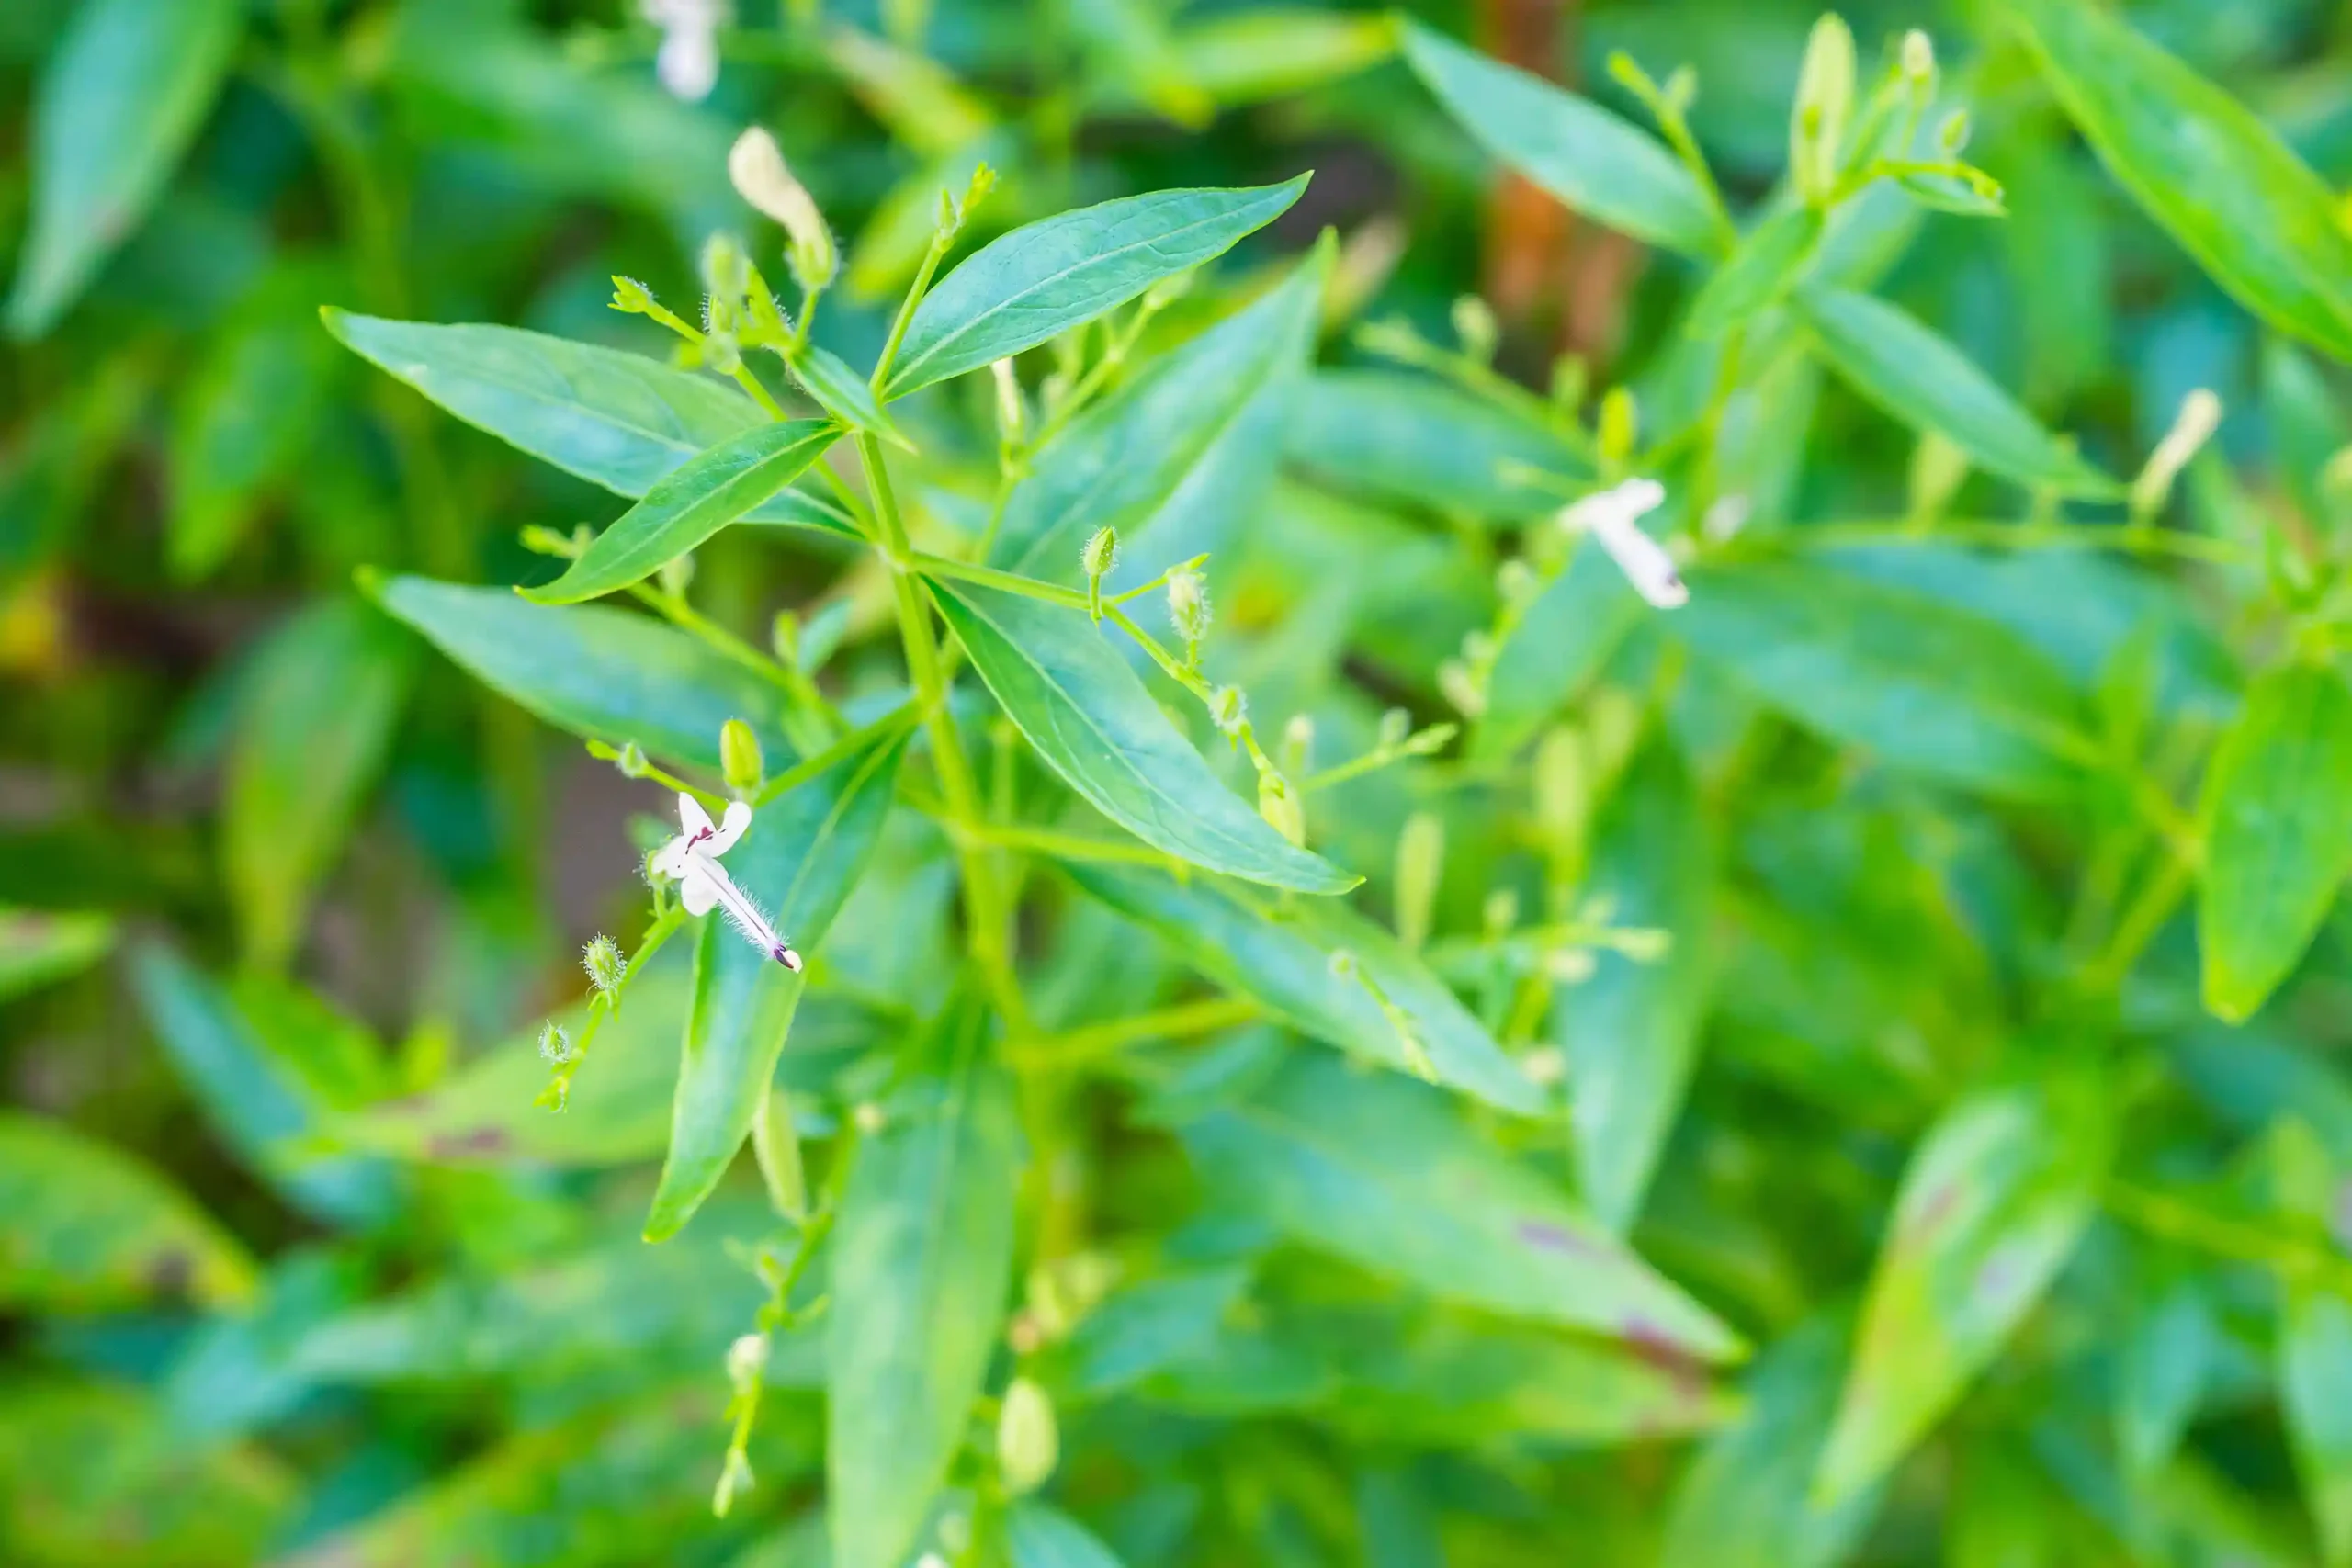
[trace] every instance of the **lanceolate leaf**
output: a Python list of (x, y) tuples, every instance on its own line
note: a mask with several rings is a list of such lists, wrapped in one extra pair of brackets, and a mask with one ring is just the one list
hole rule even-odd
[(2198, 914), (2205, 1004), (2214, 1014), (2234, 1021), (2251, 1015), (2294, 967), (2316, 933), (2352, 864), (2352, 692), (2332, 670), (2295, 665), (2265, 675), (2249, 690), (2243, 710), (2216, 750), (2205, 784), (2206, 847)]
[(1648, 243), (1698, 255), (1718, 250), (1718, 237), (1709, 202), (1690, 172), (1658, 141), (1600, 106), (1469, 50), (1413, 23), (1405, 28), (1404, 53), (1424, 83), (1490, 152), (1580, 213)]
[(1662, 958), (1640, 963), (1616, 953), (1598, 953), (1590, 977), (1553, 992), (1553, 1032), (1566, 1054), (1579, 1190), (1600, 1221), (1620, 1235), (1631, 1228), (1693, 1070), (1711, 975), (1709, 913), (1713, 856), (1705, 805), (1670, 742), (1652, 742), (1620, 782), (1598, 827), (1584, 893), (1606, 901), (1619, 925), (1662, 930), (1670, 943)]
[(243, 690), (230, 753), (222, 821), (224, 872), (234, 896), (246, 954), (265, 967), (278, 967), (293, 953), (311, 892), (340, 854), (357, 810), (383, 762), (404, 698), (413, 660), (402, 635), (362, 603), (341, 599), (322, 601), (277, 632), (264, 648)]
[[(1337, 901), (1297, 902), (1277, 908), (1237, 889), (1194, 881), (1184, 885), (1155, 873), (1073, 864), (1065, 868), (1081, 888), (1169, 940), (1196, 967), (1221, 985), (1255, 999), (1300, 1032), (1400, 1071), (1408, 1069), (1408, 1051), (1397, 1023), (1385, 1012), (1364, 977), (1398, 1010), (1437, 1081), (1508, 1110), (1530, 1114), (1541, 1109), (1544, 1098), (1439, 979), (1393, 936)], [(1332, 956), (1342, 952), (1353, 956), (1361, 976), (1335, 974)]]
[(1182, 1130), (1199, 1171), (1235, 1204), (1264, 1216), (1303, 1241), (1445, 1298), (1511, 1315), (1578, 1327), (1711, 1361), (1735, 1359), (1742, 1352), (1737, 1337), (1558, 1194), (1553, 1185), (1511, 1161), (1464, 1123), (1437, 1091), (1393, 1076), (1365, 1076), (1329, 1057), (1296, 1056), (1247, 1102), (1216, 1110)]
[(2073, 761), (2083, 748), (2075, 702), (2063, 676), (2007, 629), (1918, 594), (1802, 563), (1757, 560), (1690, 572), (1691, 603), (1674, 616), (1673, 629), (1764, 700), (1832, 739), (1870, 749), (1897, 766), (1997, 795), (2032, 796), (2062, 791), (2076, 775)]
[(137, 227), (210, 109), (232, 64), (242, 29), (242, 0), (90, 0), (77, 10), (39, 84), (32, 121), (33, 212), (7, 313), (9, 328), (20, 339), (41, 335), (77, 297), (101, 262)]
[[(779, 964), (714, 914), (705, 917), (695, 951), (693, 990), (673, 1104), (671, 1145), (646, 1226), (646, 1239), (660, 1242), (674, 1233), (718, 1184), (765, 1101), (803, 989), (804, 976)], [(878, 839), (905, 741), (902, 728), (840, 761), (755, 812), (750, 829), (728, 857), (727, 870), (745, 893), (771, 910), (775, 928), (805, 956), (814, 951), (861, 874)]]
[(1230, 189), (1178, 189), (1118, 199), (1037, 221), (1000, 237), (963, 262), (928, 293), (915, 313), (884, 388), (891, 399), (1035, 346), (1137, 297), (1156, 282), (1217, 256), (1288, 209), (1306, 186), (1307, 175), (1280, 185)]
[(1080, 549), (1096, 528), (1114, 526), (1121, 541), (1121, 564), (1113, 582), (1144, 581), (1169, 564), (1224, 546), (1253, 510), (1272, 479), (1317, 327), (1326, 258), (1320, 251), (1262, 298), (1151, 365), (1112, 398), (1080, 417), (1048, 445), (1009, 499), (991, 559), (1026, 575), (1057, 581), (1079, 582)]
[(0, 1112), (0, 1303), (16, 1311), (96, 1313), (183, 1296), (203, 1306), (227, 1305), (252, 1293), (254, 1267), (238, 1244), (164, 1178), (130, 1156), (59, 1124), (11, 1112)]
[(617, 745), (634, 739), (649, 753), (715, 770), (719, 762), (718, 736), (727, 718), (741, 717), (751, 723), (771, 759), (793, 753), (769, 716), (780, 705), (778, 690), (684, 635), (640, 615), (608, 608), (534, 606), (504, 590), (465, 586), (402, 576), (375, 589), (379, 603), (486, 683), (558, 728)]
[(2309, 341), (2343, 360), (2352, 360), (2352, 238), (2345, 233), (2335, 195), (2262, 120), (2218, 87), (2099, 7), (2075, 0), (2007, 0), (2006, 8), (2065, 110), (2116, 177), (2224, 288), (2271, 325)]
[(2086, 497), (2110, 497), (2120, 492), (2117, 484), (2063, 446), (1950, 342), (1900, 309), (1866, 295), (1826, 288), (1808, 288), (1796, 294), (1799, 310), (1836, 373), (1891, 416), (1918, 430), (1939, 433), (1962, 449), (1980, 467), (2024, 484)]
[(1812, 259), (1824, 230), (1819, 209), (1796, 205), (1763, 220), (1709, 279), (1691, 307), (1686, 329), (1694, 337), (1713, 338), (1742, 325), (1782, 297)]
[(1006, 1551), (1012, 1568), (1120, 1568), (1119, 1559), (1093, 1535), (1066, 1515), (1040, 1503), (1025, 1500), (1012, 1506), (1006, 1521)]
[(1566, 565), (1544, 586), (1500, 647), (1488, 683), (1487, 706), (1473, 730), (1473, 751), (1485, 755), (1507, 755), (1534, 734), (1544, 722), (1597, 678), (1650, 610), (1597, 543), (1578, 541)]
[[(756, 404), (732, 386), (639, 355), (513, 328), (473, 324), (447, 325), (379, 319), (331, 309), (322, 312), (327, 328), (345, 345), (464, 421), (565, 471), (631, 499), (646, 495), (660, 479), (712, 447), (769, 422)], [(788, 491), (754, 508), (746, 521), (798, 524), (854, 536), (855, 529), (830, 505)]]
[(117, 927), (109, 916), (95, 913), (51, 913), (0, 908), (0, 1001), (77, 974), (105, 956), (114, 945)]
[(786, 361), (796, 382), (830, 414), (846, 425), (874, 434), (911, 453), (913, 445), (887, 414), (865, 379), (837, 355), (820, 346), (809, 343), (789, 351)]
[(638, 504), (597, 537), (558, 580), (527, 592), (526, 596), (544, 604), (573, 604), (625, 588), (645, 578), (782, 491), (809, 467), (840, 433), (830, 419), (771, 423), (758, 426), (704, 451), (655, 482)]
[(2333, 1292), (2306, 1286), (2289, 1289), (2279, 1326), (2278, 1383), (2290, 1441), (2322, 1542), (2324, 1562), (2335, 1568), (2352, 1562), (2352, 1305)]
[(1956, 1104), (1928, 1131), (1906, 1171), (1871, 1280), (1838, 1420), (1816, 1472), (1816, 1493), (1825, 1505), (1843, 1501), (1883, 1475), (1936, 1423), (1994, 1356), (2064, 1265), (2094, 1212), (2112, 1149), (2112, 1105), (2106, 1089), (2086, 1077), (2067, 1077), (1978, 1095)]
[(834, 1568), (901, 1568), (962, 1440), (998, 1338), (1011, 1278), (1018, 1137), (1011, 1081), (986, 1059), (987, 1014), (967, 998), (953, 1000), (927, 1053), (931, 1059), (884, 1108), (884, 1127), (859, 1145), (837, 1227), (828, 1316), (828, 1504)]
[(1485, 521), (1513, 522), (1557, 509), (1563, 499), (1557, 488), (1526, 482), (1518, 470), (1535, 469), (1567, 484), (1590, 477), (1590, 465), (1550, 430), (1433, 378), (1400, 369), (1351, 368), (1319, 371), (1307, 381), (1290, 427), (1286, 456), (1324, 485), (1381, 500)]
[(1149, 695), (1140, 680), (1107, 640), (1116, 630), (1091, 624), (1083, 611), (963, 581), (933, 581), (933, 595), (992, 694), (1045, 761), (1080, 795), (1141, 840), (1183, 861), (1253, 881), (1315, 893), (1342, 893), (1359, 881), (1285, 840), (1221, 783)]

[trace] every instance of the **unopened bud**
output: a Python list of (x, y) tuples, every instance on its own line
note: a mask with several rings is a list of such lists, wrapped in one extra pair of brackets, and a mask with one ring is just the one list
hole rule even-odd
[(1541, 586), (1541, 580), (1533, 569), (1524, 559), (1514, 558), (1502, 563), (1497, 571), (1496, 584), (1498, 596), (1505, 604), (1515, 610), (1523, 609), (1535, 596)]
[(1937, 70), (1935, 51), (1931, 38), (1925, 31), (1914, 28), (1906, 32), (1902, 40), (1900, 57), (1903, 74), (1916, 87), (1932, 87)]
[(1396, 855), (1396, 927), (1398, 937), (1408, 948), (1418, 949), (1424, 946), (1430, 933), (1444, 862), (1445, 836), (1442, 819), (1434, 813), (1420, 810), (1408, 817), (1399, 837)]
[(1316, 726), (1311, 716), (1305, 713), (1293, 714), (1285, 725), (1283, 739), (1283, 760), (1285, 770), (1294, 777), (1304, 776), (1311, 765)]
[(722, 308), (729, 310), (747, 294), (749, 284), (749, 265), (741, 244), (732, 235), (715, 231), (706, 242), (700, 257), (702, 277), (714, 311)]
[(1856, 57), (1852, 34), (1845, 22), (1832, 12), (1818, 18), (1809, 37), (1792, 120), (1790, 164), (1798, 190), (1809, 203), (1818, 205), (1826, 200), (1836, 185), (1855, 89)]
[(1382, 750), (1392, 750), (1403, 745), (1412, 730), (1411, 714), (1406, 709), (1401, 707), (1391, 707), (1383, 713), (1377, 731), (1377, 744)]
[(1196, 662), (1198, 646), (1207, 633), (1212, 617), (1204, 580), (1195, 571), (1181, 569), (1170, 573), (1167, 581), (1167, 599), (1171, 627), (1187, 647), (1187, 664)]
[(740, 718), (730, 718), (721, 727), (720, 751), (723, 777), (728, 788), (740, 794), (749, 794), (757, 790), (765, 779), (764, 760), (759, 740), (750, 726)]
[(1456, 298), (1452, 308), (1453, 324), (1464, 355), (1481, 365), (1491, 363), (1498, 344), (1499, 325), (1493, 309), (1476, 295), (1464, 295)]
[(1938, 145), (1946, 157), (1957, 157), (1965, 150), (1971, 138), (1973, 124), (1969, 112), (1963, 108), (1956, 108), (1945, 117), (1939, 124), (1936, 134)]
[(571, 1061), (576, 1054), (568, 1033), (560, 1025), (549, 1021), (544, 1024), (538, 1039), (538, 1051), (543, 1059), (551, 1064), (560, 1065)]
[(726, 1359), (727, 1369), (730, 1382), (739, 1393), (746, 1390), (763, 1374), (770, 1354), (769, 1340), (764, 1334), (750, 1333), (739, 1337), (731, 1342)]
[(1506, 934), (1517, 926), (1520, 911), (1520, 901), (1517, 892), (1509, 886), (1493, 888), (1486, 897), (1482, 909), (1483, 928), (1490, 940)]
[(2220, 400), (2211, 389), (2199, 388), (2185, 397), (2172, 427), (2156, 446), (2132, 487), (2131, 507), (2133, 516), (2152, 517), (2163, 508), (2178, 476), (2217, 430), (2223, 410)]
[(1118, 537), (1115, 528), (1108, 525), (1094, 531), (1081, 549), (1081, 570), (1090, 580), (1098, 581), (1108, 574), (1116, 565), (1118, 558)]
[(1415, 732), (1408, 737), (1402, 749), (1408, 755), (1421, 756), (1430, 755), (1443, 749), (1459, 731), (1459, 726), (1451, 722), (1440, 722)]
[(1591, 978), (1598, 967), (1597, 959), (1589, 950), (1582, 947), (1561, 947), (1549, 950), (1544, 954), (1542, 964), (1546, 978), (1557, 985), (1571, 986), (1579, 985)]
[(790, 171), (772, 134), (756, 126), (742, 132), (729, 152), (729, 171), (732, 184), (746, 202), (784, 227), (789, 236), (788, 259), (797, 283), (806, 292), (820, 289), (830, 284), (838, 267), (838, 253), (830, 229), (812, 197)]
[(640, 746), (633, 740), (624, 742), (616, 760), (616, 764), (623, 775), (633, 779), (645, 777), (649, 770), (649, 761)]
[(1557, 1045), (1543, 1044), (1532, 1048), (1518, 1060), (1522, 1076), (1540, 1088), (1554, 1087), (1566, 1080), (1567, 1069), (1567, 1060), (1565, 1051)]
[(1571, 874), (1581, 861), (1593, 794), (1590, 761), (1584, 735), (1565, 725), (1547, 731), (1539, 743), (1533, 762), (1533, 807), (1538, 828), (1556, 866)]
[(801, 649), (801, 628), (798, 617), (790, 610), (777, 612), (771, 625), (771, 646), (779, 662), (788, 669), (797, 669), (800, 663)]
[(1018, 447), (1025, 441), (1027, 431), (1027, 407), (1012, 357), (992, 361), (990, 367), (995, 390), (998, 426), (1001, 442), (1008, 447)]
[(612, 279), (615, 290), (610, 309), (626, 313), (641, 314), (655, 308), (656, 300), (647, 286), (632, 278), (616, 275)]
[(1620, 468), (1629, 460), (1638, 441), (1639, 430), (1638, 406), (1630, 389), (1621, 386), (1611, 389), (1602, 398), (1599, 417), (1598, 443), (1603, 464)]
[(1246, 695), (1235, 686), (1227, 685), (1216, 689), (1210, 699), (1209, 709), (1213, 723), (1220, 733), (1237, 743), (1248, 718)]
[(1007, 1387), (1001, 1408), (997, 1441), (1000, 1468), (1006, 1491), (1015, 1497), (1034, 1491), (1050, 1478), (1058, 1462), (1057, 1424), (1050, 1399), (1041, 1385), (1025, 1377), (1018, 1377)]
[(616, 945), (609, 937), (600, 933), (583, 948), (582, 964), (593, 987), (600, 994), (609, 997), (617, 992), (627, 975), (628, 964)]

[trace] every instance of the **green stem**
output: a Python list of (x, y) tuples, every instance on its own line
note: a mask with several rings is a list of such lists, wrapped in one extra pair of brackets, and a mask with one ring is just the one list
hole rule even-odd
[(914, 315), (955, 237), (954, 231), (944, 229), (935, 232), (897, 314), (870, 378), (870, 386), (880, 393)]
[(1226, 997), (1193, 1002), (1010, 1044), (1004, 1053), (1009, 1063), (1026, 1070), (1069, 1070), (1118, 1052), (1134, 1043), (1213, 1032), (1265, 1017), (1264, 1007), (1250, 998)]
[(2147, 1233), (2228, 1258), (2268, 1267), (2293, 1282), (2318, 1285), (2352, 1299), (2352, 1261), (2332, 1255), (2323, 1247), (2218, 1215), (2171, 1194), (2113, 1180), (2103, 1192), (2104, 1206), (2120, 1220)]

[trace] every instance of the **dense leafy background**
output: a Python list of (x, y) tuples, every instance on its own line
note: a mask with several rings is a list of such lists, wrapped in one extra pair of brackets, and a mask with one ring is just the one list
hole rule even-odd
[[(2352, 354), (2352, 41), (2336, 9), (2300, 0), (1995, 0), (1849, 8), (1871, 148), (1930, 163), (1954, 107), (1993, 186), (1912, 168), (1833, 205), (1790, 114), (1815, 14), (1798, 0), (1655, 0), (1381, 12), (1232, 3), (737, 0), (706, 101), (662, 90), (653, 27), (616, 0), (8, 0), (0, 46), (0, 1561), (34, 1563), (1103, 1564), (2211, 1565), (2352, 1563), (2352, 1099), (2341, 887), (2352, 862), (2352, 418), (2340, 363)], [(806, 423), (772, 424), (709, 349), (606, 305), (622, 274), (695, 323), (709, 234), (733, 232), (793, 307), (779, 231), (729, 188), (729, 143), (763, 123), (831, 220), (844, 262), (807, 345), (743, 361)], [(649, 764), (720, 792), (730, 717), (764, 754), (752, 831), (727, 863), (810, 957), (805, 977), (648, 895), (639, 859), (675, 829)], [(1113, 595), (1203, 551), (1215, 624), (1179, 680), (1087, 612), (1080, 547), (1103, 525), (1123, 536)], [(1655, 611), (1552, 511), (1629, 473), (1663, 479), (1690, 603)], [(998, 175), (876, 389), (865, 384), (938, 216), (984, 160)], [(2170, 486), (2127, 491), (2194, 388), (2221, 395), (2220, 433)], [(1696, 72), (1691, 170), (1611, 57)], [(589, 1001), (572, 953), (601, 931), (640, 955), (616, 1013)], [(1941, 73), (1905, 146), (1897, 39), (1930, 31)], [(1242, 690), (1272, 784), (1209, 720), (1224, 685)], [(1028, 435), (1004, 438), (988, 362), (1017, 353)], [(1158, 588), (1121, 612), (1181, 658)], [(549, 1081), (543, 1020), (594, 1045)], [(1834, 34), (1802, 74), (1830, 124)], [(713, 1512), (730, 1436), (754, 1480)], [(880, 462), (910, 537), (879, 529)]]

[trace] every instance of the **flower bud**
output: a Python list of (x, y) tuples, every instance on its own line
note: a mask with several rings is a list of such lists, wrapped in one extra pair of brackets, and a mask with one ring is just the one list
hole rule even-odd
[(1520, 913), (1519, 896), (1514, 888), (1504, 886), (1492, 889), (1487, 896), (1482, 908), (1482, 919), (1485, 931), (1490, 939), (1503, 936), (1516, 927)]
[(1406, 708), (1391, 707), (1384, 712), (1377, 730), (1377, 744), (1381, 750), (1393, 750), (1403, 745), (1412, 731), (1411, 716)]
[(1276, 771), (1268, 767), (1258, 773), (1258, 805), (1261, 817), (1294, 845), (1304, 847), (1306, 840), (1306, 824), (1300, 790)]
[(1852, 34), (1845, 22), (1833, 12), (1822, 16), (1812, 29), (1803, 64), (1791, 128), (1791, 168), (1798, 191), (1814, 206), (1826, 202), (1836, 184), (1855, 89), (1856, 57)]
[(1106, 526), (1097, 529), (1089, 538), (1081, 550), (1081, 570), (1090, 580), (1098, 581), (1114, 569), (1117, 563), (1119, 543), (1115, 527)]
[(1491, 363), (1498, 344), (1499, 325), (1493, 309), (1476, 295), (1462, 295), (1452, 305), (1452, 321), (1464, 355), (1481, 365)]
[(1598, 964), (1595, 955), (1587, 948), (1568, 946), (1551, 949), (1543, 955), (1542, 965), (1545, 977), (1556, 985), (1568, 986), (1581, 985), (1596, 973)]
[(722, 231), (711, 234), (706, 242), (700, 258), (701, 276), (710, 299), (708, 310), (731, 311), (733, 306), (744, 298), (749, 289), (749, 265), (741, 244), (733, 236)]
[(1283, 738), (1283, 761), (1285, 771), (1294, 777), (1303, 777), (1311, 766), (1315, 728), (1313, 717), (1305, 712), (1293, 715), (1285, 724)]
[(543, 1059), (551, 1064), (561, 1065), (573, 1060), (576, 1053), (567, 1032), (551, 1020), (544, 1023), (538, 1041), (538, 1051)]
[(636, 741), (625, 741), (615, 762), (624, 776), (634, 779), (645, 777), (649, 770), (649, 762), (645, 753)]
[(1407, 818), (1397, 842), (1395, 869), (1396, 884), (1395, 901), (1396, 931), (1408, 948), (1418, 949), (1425, 944), (1430, 932), (1444, 862), (1445, 836), (1442, 819), (1433, 813), (1419, 810)]
[(1209, 702), (1209, 709), (1212, 720), (1218, 731), (1229, 739), (1237, 741), (1248, 721), (1246, 696), (1238, 688), (1227, 684), (1216, 690)]
[(616, 275), (612, 279), (615, 288), (614, 296), (609, 308), (626, 313), (638, 314), (646, 313), (655, 307), (656, 300), (647, 286), (632, 278)]
[(1947, 158), (1956, 158), (1966, 149), (1972, 134), (1973, 122), (1967, 109), (1956, 108), (1943, 118), (1937, 130), (1937, 143)]
[(1187, 665), (1197, 662), (1197, 650), (1213, 619), (1204, 578), (1194, 571), (1181, 568), (1170, 573), (1167, 581), (1167, 599), (1171, 627), (1187, 647)]
[(1025, 441), (1027, 431), (1027, 406), (1018, 380), (1012, 358), (1007, 357), (991, 362), (990, 368), (995, 389), (999, 433), (1001, 443), (1008, 447), (1018, 447)]
[(1639, 424), (1638, 406), (1630, 389), (1622, 386), (1609, 389), (1601, 400), (1599, 417), (1598, 443), (1602, 462), (1609, 467), (1621, 467), (1629, 460), (1638, 441)]
[(805, 186), (791, 173), (774, 137), (763, 128), (747, 129), (733, 144), (728, 162), (729, 178), (741, 197), (752, 207), (783, 226), (790, 238), (786, 254), (796, 280), (808, 293), (829, 286), (838, 269), (838, 251), (827, 222)]
[(1549, 729), (1539, 743), (1533, 763), (1533, 805), (1537, 826), (1556, 866), (1571, 874), (1581, 860), (1593, 795), (1591, 767), (1584, 736), (1575, 728), (1563, 726)]
[(763, 1374), (770, 1354), (770, 1345), (766, 1334), (746, 1333), (733, 1340), (727, 1354), (727, 1369), (730, 1382), (739, 1393), (743, 1392)]
[(627, 975), (628, 964), (616, 944), (609, 937), (600, 933), (583, 949), (582, 964), (592, 986), (599, 994), (610, 997), (617, 992)]
[(1924, 86), (1931, 91), (1938, 69), (1932, 39), (1925, 31), (1914, 28), (1906, 32), (1902, 40), (1900, 56), (1902, 71), (1906, 80), (1916, 88)]
[(1016, 1377), (1006, 1390), (1001, 1408), (997, 1442), (1000, 1467), (1006, 1491), (1014, 1497), (1035, 1491), (1051, 1476), (1058, 1461), (1057, 1427), (1052, 1403), (1042, 1386), (1026, 1377)]
[(1490, 670), (1498, 653), (1498, 645), (1491, 633), (1483, 629), (1474, 629), (1464, 634), (1461, 645), (1462, 659), (1475, 672)]
[(740, 794), (749, 794), (757, 790), (764, 780), (764, 761), (759, 740), (750, 726), (740, 718), (730, 718), (721, 727), (720, 753), (724, 781), (729, 789)]
[(802, 640), (799, 618), (791, 610), (776, 612), (771, 626), (771, 647), (778, 661), (789, 669), (797, 669), (800, 663)]
[(1522, 1076), (1540, 1088), (1554, 1087), (1566, 1080), (1567, 1070), (1567, 1060), (1565, 1051), (1557, 1045), (1541, 1044), (1529, 1049), (1518, 1061)]

